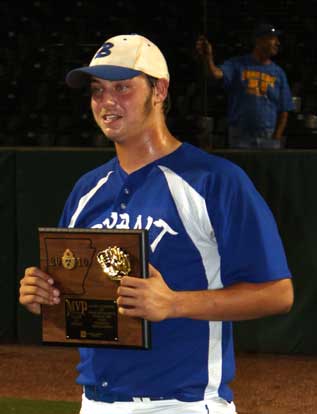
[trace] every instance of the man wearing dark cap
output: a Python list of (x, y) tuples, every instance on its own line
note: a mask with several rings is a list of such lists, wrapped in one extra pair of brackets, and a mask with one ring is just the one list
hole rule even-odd
[(291, 94), (286, 75), (283, 69), (270, 59), (278, 54), (280, 44), (279, 37), (282, 33), (270, 24), (259, 24), (253, 33), (254, 41), (254, 46), (251, 53), (226, 60), (222, 65), (216, 66), (214, 62), (212, 46), (205, 37), (200, 36), (196, 44), (197, 52), (207, 64), (208, 71), (216, 79), (223, 79), (224, 87), (228, 95), (228, 124), (229, 148), (280, 148), (282, 143), (283, 135), (287, 122), (289, 111), (293, 110)]

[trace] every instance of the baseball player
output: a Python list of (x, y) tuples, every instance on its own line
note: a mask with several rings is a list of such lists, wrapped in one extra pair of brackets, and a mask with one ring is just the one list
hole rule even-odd
[[(73, 69), (65, 79), (70, 88), (89, 87), (91, 92), (91, 108), (96, 122), (107, 138), (114, 142), (116, 157), (86, 174), (77, 181), (67, 200), (59, 225), (64, 228), (147, 229), (149, 236), (149, 279), (123, 276), (118, 290), (118, 312), (129, 317), (144, 318), (152, 322), (152, 346), (150, 350), (81, 347), (77, 382), (83, 385), (81, 414), (139, 414), (143, 413), (214, 414), (235, 414), (236, 410), (230, 385), (235, 373), (232, 331), (232, 321), (255, 318), (288, 312), (293, 303), (293, 291), (290, 273), (277, 227), (270, 210), (245, 173), (233, 163), (205, 152), (174, 137), (165, 125), (164, 104), (168, 94), (169, 74), (165, 58), (156, 45), (143, 36), (133, 34), (116, 36), (106, 41), (96, 53), (89, 66)], [(53, 306), (61, 300), (51, 276), (34, 267), (26, 268), (20, 289), (20, 302), (33, 312), (39, 314), (42, 303)]]

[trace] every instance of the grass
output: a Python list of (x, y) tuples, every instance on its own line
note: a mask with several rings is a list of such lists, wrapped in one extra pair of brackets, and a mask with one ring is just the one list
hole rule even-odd
[(80, 409), (80, 403), (72, 402), (54, 401), (32, 400), (24, 399), (4, 398), (0, 398), (0, 414), (78, 414)]

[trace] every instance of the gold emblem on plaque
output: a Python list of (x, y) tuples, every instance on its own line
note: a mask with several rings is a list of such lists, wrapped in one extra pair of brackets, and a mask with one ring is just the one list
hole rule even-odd
[(66, 249), (62, 257), (62, 264), (65, 269), (70, 270), (74, 269), (76, 265), (76, 259), (74, 255), (70, 249)]
[(131, 270), (130, 260), (129, 259), (129, 255), (123, 250), (119, 247), (113, 246), (101, 251), (97, 255), (97, 261), (101, 266), (104, 273), (112, 280), (120, 280), (124, 276), (129, 274)]

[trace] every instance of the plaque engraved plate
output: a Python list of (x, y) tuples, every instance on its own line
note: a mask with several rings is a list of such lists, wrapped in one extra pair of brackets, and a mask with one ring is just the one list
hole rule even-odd
[(97, 300), (86, 299), (86, 300), (69, 297), (65, 297), (66, 338), (69, 339), (76, 339), (84, 341), (90, 339), (99, 340), (118, 341), (117, 324), (117, 306), (115, 301)]
[(116, 301), (117, 297), (117, 289), (121, 278), (125, 275), (146, 278), (148, 275), (147, 230), (119, 230), (87, 229), (39, 228), (40, 254), (40, 269), (51, 275), (61, 293), (61, 300), (59, 304), (51, 306), (42, 305), (42, 343), (47, 344), (86, 346), (106, 346), (136, 348), (146, 349), (150, 347), (150, 325), (148, 321), (138, 318), (129, 318), (118, 313)]

